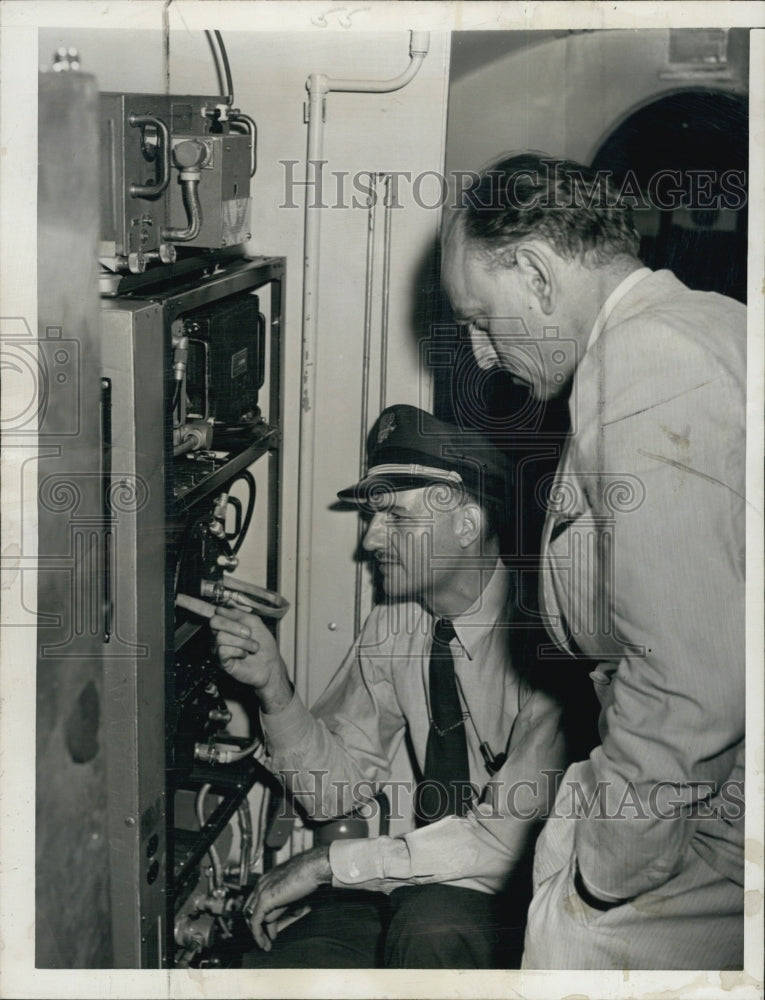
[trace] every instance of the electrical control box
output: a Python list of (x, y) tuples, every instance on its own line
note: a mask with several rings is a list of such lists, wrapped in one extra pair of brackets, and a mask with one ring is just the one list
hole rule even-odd
[(100, 153), (100, 201), (101, 217), (99, 257), (103, 266), (114, 271), (141, 273), (151, 263), (173, 263), (179, 248), (218, 249), (240, 245), (249, 239), (250, 180), (255, 166), (255, 132), (253, 120), (229, 107), (221, 97), (184, 96), (126, 93), (101, 93), (99, 100)]
[[(242, 244), (250, 238), (249, 219), (249, 198), (252, 142), (248, 136), (230, 133), (226, 135), (202, 135), (196, 140), (205, 151), (199, 187), (201, 226), (199, 234), (185, 242), (184, 246), (206, 248), (223, 248)], [(171, 229), (180, 230), (186, 225), (187, 209), (184, 203), (184, 192), (179, 178), (172, 178), (169, 187), (169, 216)]]
[(216, 428), (249, 426), (258, 418), (258, 391), (263, 385), (265, 373), (265, 318), (260, 311), (258, 297), (250, 294), (242, 294), (197, 310), (183, 318), (183, 331), (188, 338), (188, 364), (186, 378), (186, 416), (190, 419), (212, 420)]

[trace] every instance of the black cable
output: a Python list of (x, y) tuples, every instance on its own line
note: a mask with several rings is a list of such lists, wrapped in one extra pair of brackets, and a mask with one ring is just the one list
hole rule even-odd
[(209, 30), (205, 30), (205, 34), (207, 39), (214, 62), (218, 88), (222, 90), (224, 85), (223, 74), (221, 70), (219, 53), (213, 39), (213, 33)]
[(237, 477), (230, 483), (229, 490), (239, 479), (244, 479), (248, 486), (249, 490), (249, 495), (247, 508), (242, 523), (241, 527), (232, 546), (232, 554), (236, 554), (239, 550), (243, 542), (252, 520), (255, 505), (256, 495), (256, 484), (253, 475), (246, 469), (241, 471)]
[(227, 90), (228, 90), (227, 101), (230, 107), (234, 107), (234, 89), (230, 66), (226, 50), (220, 31), (215, 30), (214, 33), (217, 40), (225, 71)]
[[(223, 75), (225, 75), (225, 85), (228, 92), (226, 96), (226, 103), (233, 108), (234, 98), (234, 90), (230, 67), (225, 47), (219, 30), (204, 30), (214, 58), (219, 85), (223, 86)], [(213, 34), (217, 42), (217, 51), (213, 41)], [(220, 62), (223, 64), (224, 74), (221, 74)]]

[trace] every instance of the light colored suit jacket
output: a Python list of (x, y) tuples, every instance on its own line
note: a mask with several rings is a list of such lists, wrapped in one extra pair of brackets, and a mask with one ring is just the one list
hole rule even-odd
[(597, 803), (593, 813), (578, 820), (574, 849), (587, 887), (605, 899), (630, 898), (659, 886), (681, 869), (687, 850), (695, 850), (721, 874), (743, 885), (743, 783), (745, 703), (744, 612), (745, 368), (746, 310), (740, 303), (716, 294), (691, 291), (666, 270), (640, 279), (616, 305), (598, 339), (587, 351), (576, 370), (570, 403), (572, 430), (553, 485), (543, 540), (542, 603), (556, 644), (582, 652), (599, 663), (592, 675), (601, 703), (601, 743), (584, 767), (584, 800)]

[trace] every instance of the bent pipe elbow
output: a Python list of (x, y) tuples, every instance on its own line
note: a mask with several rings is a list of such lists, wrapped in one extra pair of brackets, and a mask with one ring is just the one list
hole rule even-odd
[(162, 229), (161, 234), (162, 239), (174, 242), (187, 242), (196, 239), (201, 231), (202, 221), (202, 211), (198, 193), (199, 177), (181, 178), (181, 183), (183, 190), (183, 198), (187, 213), (188, 224), (186, 228), (176, 228), (170, 227)]

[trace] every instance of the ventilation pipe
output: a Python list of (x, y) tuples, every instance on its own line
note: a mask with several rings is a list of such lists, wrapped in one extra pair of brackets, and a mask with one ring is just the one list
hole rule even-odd
[(303, 695), (307, 695), (307, 679), (301, 674), (308, 661), (310, 613), (315, 421), (316, 356), (317, 351), (320, 225), (320, 205), (311, 206), (307, 193), (310, 188), (312, 169), (314, 184), (320, 180), (323, 165), (322, 161), (325, 105), (327, 95), (332, 92), (389, 93), (403, 88), (416, 76), (429, 50), (429, 32), (411, 31), (410, 36), (410, 60), (406, 69), (396, 77), (386, 80), (345, 80), (332, 78), (320, 73), (311, 74), (306, 81), (307, 96), (306, 117), (308, 125), (304, 227), (301, 394), (299, 449), (297, 558), (295, 644), (295, 686)]

